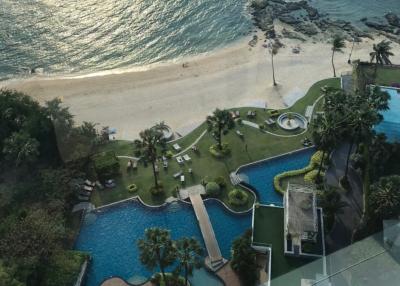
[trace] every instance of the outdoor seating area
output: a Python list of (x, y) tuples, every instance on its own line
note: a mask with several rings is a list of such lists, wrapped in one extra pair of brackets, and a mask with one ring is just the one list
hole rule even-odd
[(82, 202), (88, 202), (96, 185), (96, 183), (91, 181), (87, 179), (82, 183), (84, 184), (79, 184), (77, 185), (78, 189), (78, 200)]
[(250, 118), (255, 118), (256, 116), (256, 111), (254, 110), (249, 110), (247, 113), (247, 117)]
[(238, 110), (234, 111), (231, 111), (230, 114), (233, 120), (234, 119), (240, 118), (240, 111)]

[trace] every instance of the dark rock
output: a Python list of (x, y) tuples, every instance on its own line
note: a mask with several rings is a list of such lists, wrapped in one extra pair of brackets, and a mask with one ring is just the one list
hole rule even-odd
[(318, 34), (319, 31), (315, 25), (309, 22), (300, 22), (300, 23), (294, 26), (295, 31), (296, 31), (308, 36), (312, 36)]
[(385, 17), (387, 21), (391, 26), (398, 27), (400, 28), (400, 19), (396, 14), (392, 13), (387, 13), (385, 16)]
[(284, 14), (280, 16), (277, 18), (281, 21), (290, 25), (298, 24), (298, 23), (302, 22), (301, 20), (297, 19), (293, 16), (289, 14)]
[(365, 22), (369, 19), (366, 17), (364, 17), (360, 19), (360, 21)]
[(366, 26), (367, 26), (376, 30), (383, 31), (388, 33), (392, 33), (393, 32), (393, 28), (388, 25), (376, 22), (371, 21), (368, 21), (364, 22)]

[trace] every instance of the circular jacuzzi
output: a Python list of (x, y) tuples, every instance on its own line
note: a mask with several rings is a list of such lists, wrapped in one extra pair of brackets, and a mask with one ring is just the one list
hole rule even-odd
[(307, 122), (306, 118), (299, 114), (294, 112), (288, 112), (280, 115), (277, 120), (278, 125), (283, 129), (289, 131), (293, 131), (299, 129), (299, 128), (304, 129), (307, 127)]

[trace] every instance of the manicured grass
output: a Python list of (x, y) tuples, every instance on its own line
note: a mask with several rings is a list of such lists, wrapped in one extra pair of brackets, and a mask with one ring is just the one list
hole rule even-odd
[(379, 67), (377, 73), (376, 84), (389, 86), (393, 84), (393, 83), (397, 83), (400, 84), (400, 69), (398, 66), (397, 68), (393, 67)]
[[(168, 197), (175, 195), (176, 188), (181, 186), (180, 182), (173, 178), (173, 174), (182, 171), (186, 181), (185, 186), (200, 184), (202, 180), (212, 181), (219, 176), (223, 176), (229, 183), (229, 174), (234, 171), (241, 165), (254, 161), (288, 152), (302, 148), (301, 139), (311, 136), (309, 132), (298, 136), (287, 138), (264, 133), (254, 128), (239, 124), (224, 137), (222, 141), (228, 143), (232, 153), (223, 159), (213, 158), (208, 149), (215, 141), (208, 132), (197, 145), (199, 152), (195, 153), (191, 150), (186, 153), (192, 158), (191, 162), (186, 162), (182, 165), (178, 164), (174, 158), (169, 161), (169, 166), (167, 170), (163, 170), (161, 162), (159, 166), (159, 179), (163, 182), (164, 196), (152, 196), (149, 191), (154, 182), (151, 165), (139, 165), (138, 170), (127, 172), (126, 167), (127, 159), (120, 159), (121, 167), (121, 176), (116, 178), (117, 188), (95, 191), (92, 200), (97, 206), (106, 204), (130, 197), (137, 194), (147, 203), (153, 205), (159, 205)], [(287, 110), (303, 113), (308, 105), (312, 105), (320, 95), (320, 88), (326, 85), (338, 87), (341, 81), (337, 79), (327, 79), (319, 82), (312, 86), (306, 96), (298, 101), (295, 105)], [(114, 150), (117, 155), (133, 155), (134, 147), (132, 143), (125, 141), (113, 141), (103, 147), (98, 151)], [(204, 122), (189, 135), (176, 141), (184, 149), (191, 145), (207, 127)], [(223, 191), (220, 198), (228, 204), (228, 192), (234, 187), (229, 184)], [(260, 120), (267, 117), (267, 111), (261, 108), (259, 109), (251, 108), (252, 110), (256, 110)], [(247, 205), (240, 207), (231, 207), (238, 211), (250, 209), (254, 201), (250, 199)], [(133, 182), (138, 186), (138, 191), (134, 193), (129, 193), (126, 187)], [(238, 108), (243, 117), (249, 108)], [(239, 130), (244, 134), (243, 138), (238, 137), (234, 130)], [(193, 169), (193, 174), (189, 174), (188, 168)]]
[[(254, 218), (253, 241), (255, 244), (268, 245), (272, 247), (272, 257), (271, 263), (272, 269), (271, 278), (274, 279), (312, 261), (309, 259), (289, 257), (284, 255), (284, 209), (280, 207), (259, 206), (255, 208)], [(276, 285), (273, 282), (272, 285)]]

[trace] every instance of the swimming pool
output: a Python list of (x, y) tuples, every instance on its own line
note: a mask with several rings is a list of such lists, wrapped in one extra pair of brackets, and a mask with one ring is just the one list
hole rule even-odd
[(396, 89), (390, 88), (385, 88), (381, 87), (381, 90), (386, 91), (390, 95), (389, 106), (388, 110), (381, 113), (383, 117), (383, 121), (378, 125), (374, 128), (376, 132), (385, 134), (387, 138), (390, 142), (400, 141), (400, 93)]
[[(151, 227), (158, 227), (170, 229), (172, 238), (177, 239), (185, 236), (196, 237), (203, 245), (203, 241), (192, 206), (184, 203), (172, 203), (160, 208), (151, 208), (144, 206), (139, 201), (129, 201), (88, 215), (83, 224), (75, 245), (76, 249), (89, 252), (93, 259), (88, 274), (87, 286), (98, 286), (104, 280), (112, 276), (118, 276), (127, 280), (135, 276), (137, 281), (140, 276), (145, 277), (151, 276), (152, 272), (148, 270), (140, 263), (138, 250), (136, 244), (137, 240), (143, 237), (145, 229)], [(205, 202), (222, 254), (226, 258), (230, 258), (231, 241), (240, 235), (247, 229), (251, 227), (251, 214), (236, 215), (229, 212), (217, 201), (210, 200)], [(200, 273), (205, 276), (205, 273)]]
[(281, 195), (275, 191), (273, 184), (273, 180), (275, 176), (283, 172), (293, 170), (300, 169), (308, 165), (311, 157), (315, 152), (315, 148), (310, 148), (301, 150), (291, 154), (284, 155), (240, 168), (237, 173), (238, 173), (240, 177), (245, 178), (246, 182), (256, 190), (259, 201), (264, 204), (274, 204), (280, 206), (283, 204)]

